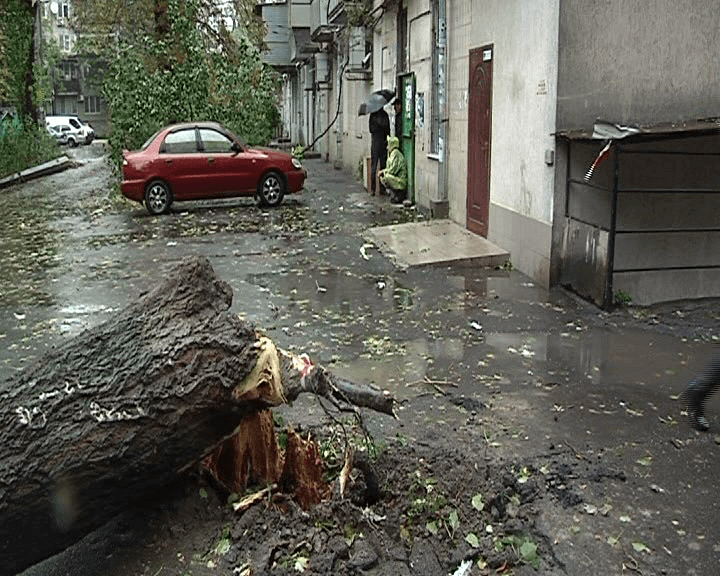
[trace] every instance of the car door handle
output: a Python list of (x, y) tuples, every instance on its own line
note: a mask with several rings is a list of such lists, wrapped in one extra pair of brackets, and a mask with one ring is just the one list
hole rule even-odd
[(213, 157), (209, 157), (208, 159), (208, 163), (213, 164), (215, 160), (215, 158)]
[(171, 163), (172, 165), (172, 160), (170, 159), (166, 159), (166, 164), (170, 165)]

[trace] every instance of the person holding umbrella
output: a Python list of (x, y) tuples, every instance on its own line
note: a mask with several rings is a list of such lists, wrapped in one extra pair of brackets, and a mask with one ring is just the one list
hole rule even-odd
[[(371, 195), (375, 195), (378, 170), (384, 169), (386, 164), (387, 150), (387, 138), (390, 134), (390, 126), (389, 117), (383, 108), (394, 96), (394, 92), (387, 90), (380, 90), (375, 92), (364, 102), (360, 105), (359, 115), (369, 113), (369, 129), (371, 136), (371, 176), (370, 191)], [(384, 193), (384, 186), (381, 186), (380, 193)]]
[[(369, 128), (371, 135), (371, 195), (375, 195), (376, 182), (378, 170), (384, 169), (386, 164), (387, 150), (387, 138), (390, 134), (390, 129), (389, 116), (382, 107), (381, 109), (370, 114), (369, 123)], [(380, 189), (380, 194), (385, 194), (384, 188), (382, 185)]]

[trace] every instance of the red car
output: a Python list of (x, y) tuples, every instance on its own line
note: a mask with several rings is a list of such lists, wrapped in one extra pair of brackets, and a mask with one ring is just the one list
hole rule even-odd
[(278, 150), (250, 148), (239, 138), (219, 123), (211, 122), (198, 122), (170, 125), (160, 130), (147, 140), (140, 151), (124, 152), (122, 194), (132, 200), (145, 204), (147, 211), (154, 215), (166, 213), (174, 201), (247, 196), (256, 197), (262, 205), (279, 206), (285, 194), (301, 191), (307, 174), (300, 162), (289, 154)]

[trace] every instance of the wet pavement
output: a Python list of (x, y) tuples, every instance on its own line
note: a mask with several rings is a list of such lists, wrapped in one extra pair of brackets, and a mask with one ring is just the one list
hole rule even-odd
[[(0, 376), (7, 379), (55, 344), (103, 321), (110, 313), (127, 305), (187, 255), (206, 255), (217, 272), (234, 290), (232, 310), (252, 320), (282, 347), (304, 352), (346, 378), (391, 389), (401, 402), (398, 421), (368, 414), (368, 425), (376, 435), (427, 443), (445, 433), (504, 459), (546, 459), (561, 447), (572, 449), (578, 462), (606, 472), (607, 480), (586, 483), (581, 506), (546, 506), (538, 520), (569, 574), (641, 573), (646, 574), (720, 574), (720, 521), (716, 501), (720, 436), (692, 432), (681, 415), (677, 398), (687, 381), (715, 351), (720, 332), (717, 301), (604, 312), (564, 291), (542, 289), (516, 270), (459, 266), (400, 268), (363, 238), (367, 228), (424, 220), (414, 208), (393, 207), (385, 197), (370, 197), (355, 178), (319, 160), (306, 161), (309, 177), (306, 192), (288, 197), (278, 209), (260, 209), (249, 199), (176, 204), (169, 215), (151, 218), (142, 207), (119, 198), (111, 172), (103, 158), (102, 142), (71, 151), (76, 168), (3, 190), (3, 240), (0, 251)], [(293, 408), (295, 418), (318, 418), (322, 408), (309, 400)], [(720, 397), (707, 406), (713, 430), (720, 432)]]

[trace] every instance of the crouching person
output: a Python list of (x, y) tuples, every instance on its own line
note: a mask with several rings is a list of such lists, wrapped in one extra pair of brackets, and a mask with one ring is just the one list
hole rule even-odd
[(397, 137), (393, 136), (387, 136), (388, 150), (388, 157), (386, 167), (379, 172), (380, 181), (387, 189), (391, 191), (391, 202), (395, 204), (400, 204), (407, 198), (407, 168), (405, 159), (399, 148), (399, 141)]

